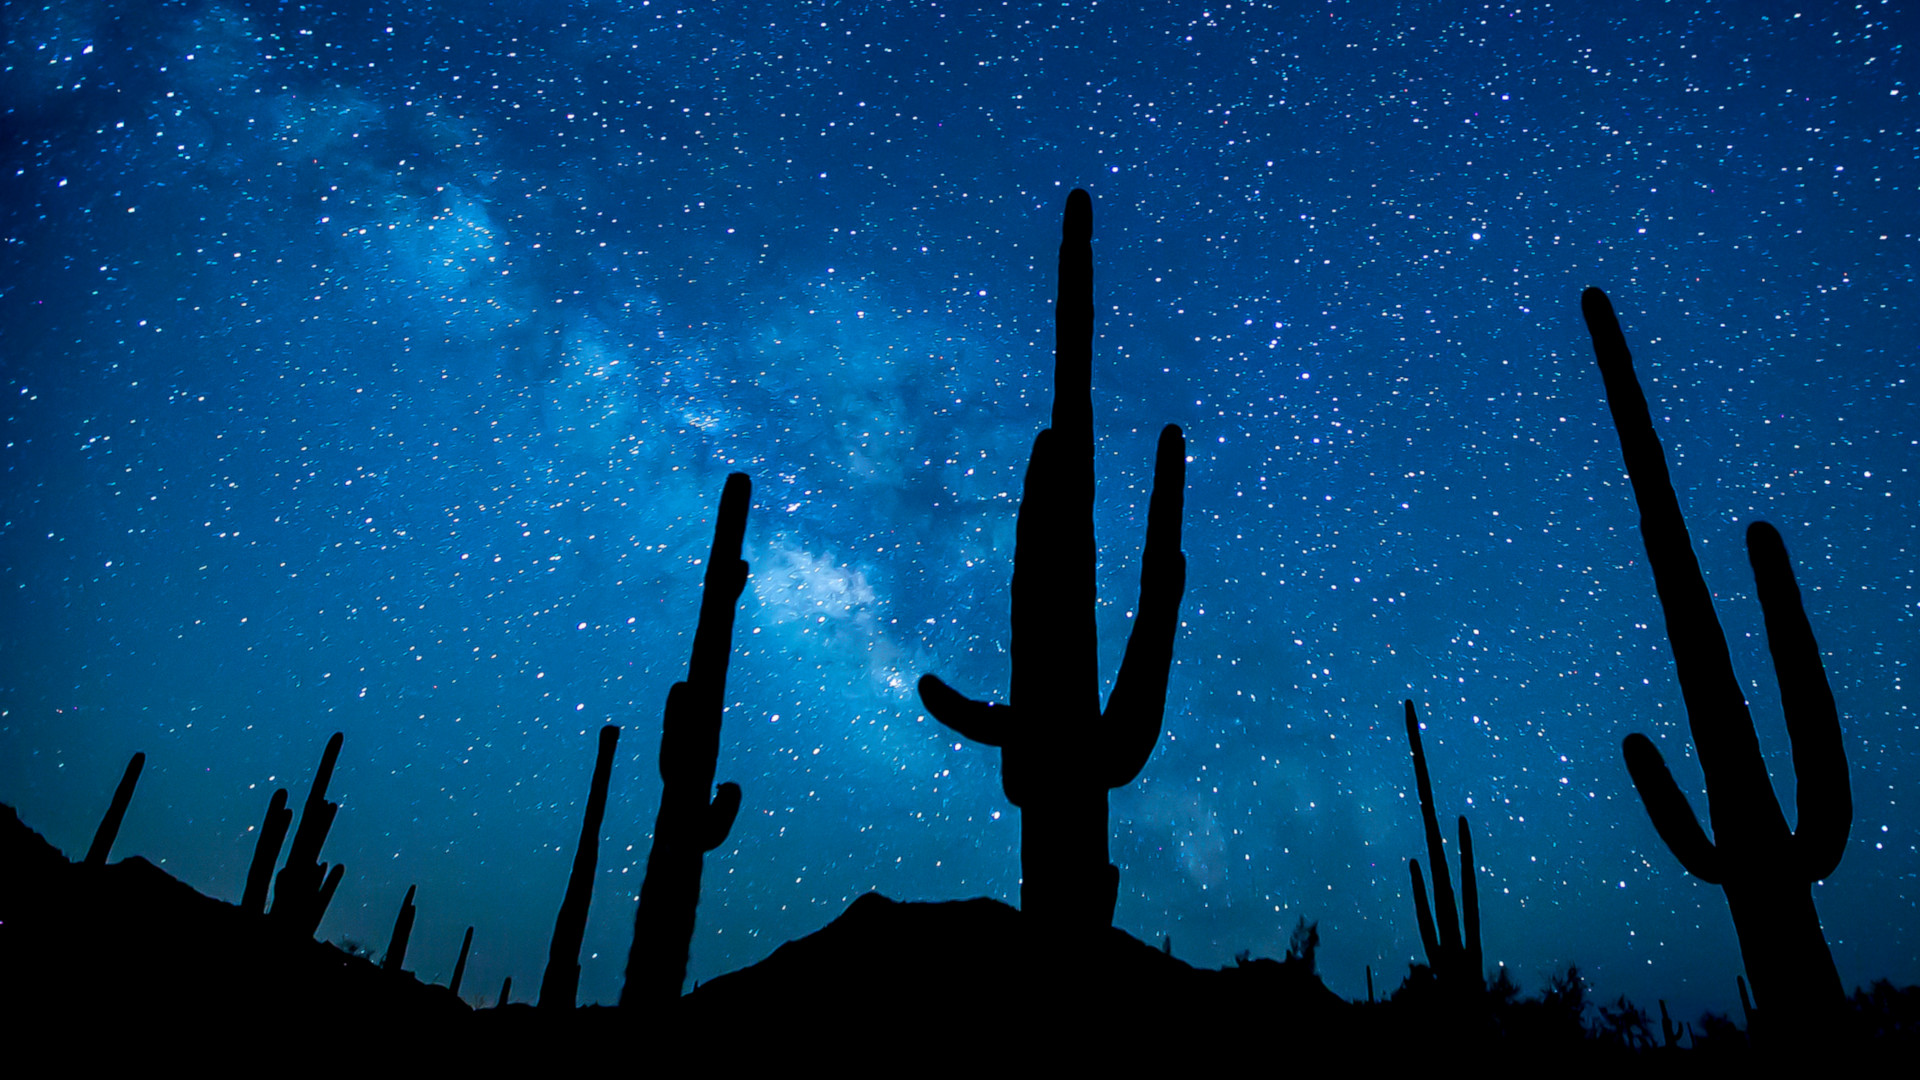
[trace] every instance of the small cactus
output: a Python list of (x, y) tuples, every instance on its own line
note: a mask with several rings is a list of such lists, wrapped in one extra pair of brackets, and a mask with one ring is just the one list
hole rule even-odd
[(542, 1007), (574, 1008), (580, 975), (579, 955), (585, 933), (612, 765), (620, 728), (610, 724), (601, 729), (596, 760), (577, 853), (551, 941), (549, 960), (543, 977), (538, 1004)]
[(1119, 871), (1109, 863), (1108, 790), (1131, 784), (1148, 762), (1160, 734), (1187, 566), (1180, 545), (1186, 454), (1182, 430), (1170, 424), (1160, 434), (1142, 563), (1139, 611), (1111, 695), (1102, 710), (1096, 625), (1095, 450), (1091, 396), (1093, 308), (1090, 196), (1078, 189), (1067, 197), (1060, 248), (1052, 425), (1034, 441), (1016, 524), (1012, 603), (1010, 704), (969, 700), (929, 673), (917, 685), (926, 710), (958, 735), (1001, 750), (1003, 792), (1022, 812), (1022, 911), (1056, 926), (1088, 931), (1112, 925)]
[(1661, 838), (1689, 874), (1724, 889), (1757, 1005), (1768, 1016), (1810, 1016), (1809, 1036), (1844, 1003), (1844, 992), (1812, 900), (1811, 885), (1833, 873), (1844, 854), (1852, 817), (1850, 783), (1837, 710), (1783, 543), (1773, 527), (1757, 521), (1747, 531), (1748, 549), (1780, 690), (1797, 778), (1798, 827), (1790, 830), (1773, 790), (1745, 698), (1688, 533), (1662, 450), (1613, 307), (1603, 291), (1589, 288), (1581, 301), (1641, 519), (1643, 536), (1707, 793), (1714, 838), (1709, 839), (1654, 743), (1640, 733), (1626, 737), (1623, 749), (1629, 773)]
[(287, 806), (288, 791), (280, 787), (272, 796), (256, 842), (255, 852), (250, 865), (241, 903), (242, 910), (254, 915), (263, 914), (274, 869), (285, 841), (292, 819), (292, 810)]
[(453, 995), (457, 997), (461, 988), (470, 952), (474, 931), (474, 927), (470, 925), (465, 932), (449, 987)]
[(330, 869), (317, 858), (340, 806), (326, 799), (326, 793), (343, 741), (343, 734), (336, 731), (327, 743), (312, 786), (305, 801), (286, 864), (276, 879), (271, 915), (291, 932), (305, 936), (315, 934), (343, 874), (343, 867), (336, 865)]
[(1465, 927), (1457, 926), (1454, 895), (1448, 871), (1414, 702), (1403, 703), (1433, 880), (1433, 901), (1430, 909), (1419, 860), (1408, 860), (1420, 934), (1435, 977), (1458, 984), (1484, 988), (1483, 958), (1477, 890), (1470, 829), (1465, 815), (1458, 817), (1461, 885), (1461, 913)]
[(104, 866), (122, 823), (136, 785), (144, 766), (145, 752), (136, 752), (129, 761), (113, 796), (108, 810), (97, 830), (84, 861), (88, 866)]
[(663, 788), (635, 922), (635, 931), (620, 1002), (625, 1007), (677, 1000), (684, 985), (705, 853), (719, 846), (728, 836), (741, 803), (741, 789), (731, 782), (714, 787), (732, 630), (749, 569), (741, 554), (752, 483), (744, 473), (730, 474), (721, 495), (687, 679), (671, 686), (666, 703), (659, 761)]
[(402, 970), (417, 912), (414, 901), (417, 886), (410, 885), (397, 916), (387, 951), (381, 966), (385, 970), (397, 972)]

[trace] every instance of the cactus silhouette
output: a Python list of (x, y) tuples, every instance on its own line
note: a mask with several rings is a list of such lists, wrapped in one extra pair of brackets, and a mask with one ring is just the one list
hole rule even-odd
[(326, 793), (343, 741), (343, 733), (335, 732), (327, 743), (312, 786), (305, 801), (286, 864), (276, 879), (271, 915), (292, 932), (309, 936), (315, 933), (343, 874), (343, 866), (331, 867), (317, 860), (340, 805), (327, 800)]
[(721, 495), (687, 679), (671, 686), (666, 703), (659, 761), (663, 788), (635, 922), (635, 930), (620, 1001), (624, 1007), (669, 1002), (678, 998), (684, 985), (705, 853), (719, 846), (728, 836), (741, 802), (741, 789), (731, 782), (714, 786), (733, 623), (749, 570), (741, 554), (752, 483), (744, 473), (729, 475)]
[(1471, 834), (1466, 816), (1458, 817), (1461, 887), (1461, 911), (1465, 928), (1456, 924), (1455, 901), (1435, 810), (1431, 784), (1414, 703), (1409, 699), (1404, 705), (1409, 744), (1411, 748), (1429, 858), (1433, 873), (1433, 902), (1429, 905), (1419, 860), (1408, 860), (1420, 934), (1435, 977), (1463, 986), (1484, 987), (1480, 921)]
[(543, 977), (538, 1003), (542, 1007), (574, 1008), (581, 969), (578, 960), (584, 938), (614, 753), (620, 729), (610, 724), (603, 727), (599, 735), (598, 752), (576, 857), (551, 941), (549, 960)]
[(457, 997), (461, 989), (470, 952), (474, 931), (474, 927), (470, 925), (465, 932), (449, 987), (450, 991)]
[(417, 886), (410, 885), (397, 916), (387, 951), (381, 965), (383, 969), (396, 972), (402, 970), (417, 912), (414, 901)]
[(84, 861), (85, 865), (104, 866), (120, 828), (145, 761), (145, 752), (136, 752), (130, 759), (113, 796), (108, 810), (97, 830)]
[(1096, 629), (1096, 545), (1093, 528), (1095, 447), (1091, 399), (1093, 315), (1090, 196), (1078, 189), (1067, 197), (1060, 248), (1052, 425), (1034, 441), (1017, 520), (1011, 599), (1011, 679), (1008, 705), (967, 699), (930, 673), (919, 680), (919, 694), (929, 713), (964, 738), (1001, 749), (1003, 789), (1022, 814), (1022, 909), (1031, 916), (1065, 927), (1094, 928), (1112, 924), (1119, 871), (1109, 863), (1108, 791), (1134, 781), (1159, 740), (1186, 568), (1180, 544), (1186, 446), (1180, 428), (1168, 424), (1159, 439), (1142, 566), (1139, 612), (1107, 705), (1101, 710)]
[(242, 910), (255, 915), (264, 913), (271, 879), (292, 820), (292, 810), (287, 806), (288, 791), (280, 787), (272, 796), (256, 842), (255, 852), (250, 865), (241, 903)]
[(1843, 855), (1853, 816), (1848, 771), (1835, 705), (1783, 543), (1773, 527), (1757, 521), (1747, 530), (1747, 545), (1785, 714), (1797, 783), (1798, 828), (1790, 831), (1771, 784), (1747, 706), (1691, 542), (1623, 333), (1606, 294), (1590, 287), (1581, 300), (1640, 515), (1642, 531), (1707, 792), (1713, 839), (1709, 839), (1650, 738), (1634, 733), (1623, 742), (1628, 769), (1659, 835), (1688, 873), (1725, 891), (1757, 1008), (1767, 1016), (1821, 1017), (1842, 1004), (1843, 991), (1811, 897), (1811, 885), (1833, 873)]

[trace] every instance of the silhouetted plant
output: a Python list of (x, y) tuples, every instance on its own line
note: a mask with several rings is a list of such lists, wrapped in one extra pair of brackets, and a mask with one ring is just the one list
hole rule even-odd
[(678, 999), (684, 984), (705, 853), (719, 846), (728, 836), (741, 803), (741, 789), (731, 782), (714, 786), (732, 630), (749, 566), (740, 558), (752, 486), (746, 474), (730, 474), (721, 495), (687, 679), (672, 686), (666, 704), (659, 761), (663, 786), (620, 1003), (624, 1005), (654, 1004)]
[(389, 945), (381, 966), (386, 970), (399, 972), (403, 966), (417, 912), (414, 902), (417, 886), (410, 885), (396, 918)]
[(108, 810), (98, 828), (84, 860), (85, 865), (104, 866), (120, 828), (145, 761), (145, 752), (136, 752), (130, 759), (117, 786)]
[(474, 927), (470, 925), (465, 932), (449, 987), (451, 992), (457, 997), (461, 988), (473, 938)]
[(576, 856), (550, 944), (550, 953), (537, 1004), (543, 1007), (573, 1008), (576, 1002), (580, 970), (578, 959), (585, 933), (612, 763), (620, 728), (610, 724), (601, 729), (596, 760)]
[(1837, 711), (1783, 543), (1773, 527), (1757, 521), (1747, 530), (1747, 543), (1792, 747), (1797, 783), (1798, 828), (1790, 831), (1771, 784), (1742, 688), (1735, 673), (1618, 320), (1604, 292), (1588, 288), (1581, 301), (1641, 518), (1641, 527), (1708, 796), (1714, 838), (1710, 841), (1651, 739), (1629, 735), (1623, 745), (1629, 771), (1659, 835), (1689, 873), (1725, 891), (1755, 998), (1766, 1014), (1805, 1018), (1794, 1037), (1811, 1036), (1844, 1000), (1842, 986), (1812, 901), (1811, 885), (1831, 874), (1843, 856), (1852, 818), (1850, 783)]
[(243, 910), (256, 915), (264, 913), (271, 879), (292, 820), (293, 812), (287, 805), (288, 791), (280, 787), (272, 796), (257, 839), (240, 906)]
[(287, 862), (276, 879), (271, 915), (291, 932), (309, 936), (315, 932), (343, 875), (343, 866), (329, 867), (317, 860), (340, 805), (327, 800), (326, 793), (343, 741), (343, 733), (335, 732), (328, 742), (302, 810)]
[(1666, 1049), (1679, 1049), (1679, 1041), (1683, 1034), (1691, 1036), (1691, 1024), (1676, 1025), (1672, 1022), (1666, 1002), (1663, 998), (1659, 1003), (1661, 1019), (1662, 1043)]
[(1320, 943), (1317, 922), (1309, 922), (1305, 917), (1300, 916), (1291, 935), (1285, 958), (1287, 962), (1304, 963), (1307, 972), (1311, 974), (1316, 972), (1316, 954)]
[(1599, 1007), (1595, 1034), (1601, 1039), (1615, 1043), (1627, 1049), (1646, 1049), (1653, 1045), (1650, 1016), (1622, 994), (1611, 1006), (1603, 1005)]
[(1160, 435), (1142, 564), (1140, 607), (1111, 696), (1102, 713), (1096, 629), (1095, 454), (1091, 398), (1093, 316), (1090, 196), (1077, 189), (1067, 199), (1060, 252), (1052, 424), (1034, 442), (1017, 519), (1012, 596), (1010, 704), (1000, 705), (966, 698), (929, 673), (918, 682), (928, 713), (966, 739), (1002, 749), (1002, 784), (1009, 801), (1022, 810), (1022, 910), (1059, 926), (1090, 929), (1110, 926), (1117, 897), (1118, 870), (1108, 862), (1108, 790), (1132, 783), (1151, 756), (1160, 732), (1187, 563), (1179, 550), (1186, 446), (1179, 427), (1168, 425)]
[(1464, 814), (1457, 819), (1460, 850), (1461, 901), (1464, 929), (1456, 923), (1455, 901), (1434, 805), (1433, 793), (1414, 704), (1410, 699), (1403, 704), (1433, 881), (1433, 901), (1430, 909), (1419, 860), (1408, 860), (1419, 930), (1431, 966), (1438, 979), (1476, 988), (1484, 987), (1483, 960), (1476, 878), (1474, 872), (1471, 833)]

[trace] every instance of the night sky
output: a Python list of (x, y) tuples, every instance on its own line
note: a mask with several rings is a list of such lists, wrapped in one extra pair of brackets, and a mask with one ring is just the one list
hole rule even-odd
[(466, 925), (476, 925), (469, 998), (537, 983), (576, 844), (600, 724), (623, 725), (580, 984), (582, 1002), (616, 998), (656, 805), (660, 706), (685, 667), (720, 485), (736, 469), (756, 483), (718, 777), (745, 788), (732, 838), (709, 857), (690, 974), (702, 980), (756, 961), (875, 888), (899, 899), (1019, 898), (1018, 813), (1001, 792), (997, 752), (959, 740), (924, 714), (912, 686), (928, 670), (971, 694), (1004, 694), (1013, 527), (1029, 443), (1050, 409), (1053, 271), (1066, 192), (1093, 193), (1102, 655), (1111, 679), (1134, 605), (1155, 434), (1171, 421), (1189, 436), (1188, 583), (1163, 736), (1139, 781), (1111, 795), (1119, 927), (1203, 966), (1283, 952), (1297, 918), (1319, 921), (1321, 973), (1348, 997), (1421, 957), (1405, 860), (1425, 856), (1399, 703), (1420, 705), (1441, 816), (1474, 822), (1487, 950), (1530, 992), (1574, 962), (1597, 997), (1732, 1011), (1739, 954), (1721, 890), (1687, 877), (1653, 832), (1620, 758), (1625, 734), (1653, 734), (1703, 818), (1707, 807), (1625, 476), (1577, 303), (1582, 286), (1607, 288), (1621, 314), (1783, 803), (1795, 784), (1741, 534), (1758, 517), (1783, 531), (1839, 702), (1856, 808), (1847, 858), (1814, 893), (1844, 982), (1920, 980), (1920, 722), (1906, 682), (1920, 642), (1913, 316), (1920, 206), (1911, 20), (1890, 4), (1578, 4), (671, 3), (139, 4), (0, 1), (0, 417), (0, 797), (72, 856), (83, 852), (129, 754), (149, 759), (119, 843), (211, 895), (237, 900), (270, 791), (302, 798), (327, 735), (345, 731), (328, 857), (349, 871), (320, 933), (382, 950), (403, 892), (420, 885), (409, 968), (445, 981)]

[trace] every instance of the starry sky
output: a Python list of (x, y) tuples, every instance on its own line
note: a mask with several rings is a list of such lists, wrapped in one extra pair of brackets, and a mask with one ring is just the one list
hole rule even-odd
[(468, 997), (537, 984), (577, 839), (600, 724), (623, 725), (583, 963), (582, 1002), (616, 998), (656, 805), (659, 710), (689, 651), (715, 503), (730, 470), (756, 482), (719, 770), (746, 792), (731, 839), (709, 857), (691, 977), (732, 971), (836, 917), (855, 896), (1018, 899), (1019, 827), (990, 751), (927, 718), (911, 687), (927, 670), (972, 693), (1004, 692), (1013, 529), (1028, 445), (1050, 409), (1054, 261), (1066, 192), (1093, 193), (1102, 655), (1112, 678), (1134, 601), (1155, 433), (1172, 421), (1189, 435), (1188, 582), (1163, 738), (1140, 779), (1110, 798), (1119, 926), (1201, 965), (1282, 953), (1297, 918), (1319, 921), (1323, 976), (1349, 997), (1420, 956), (1405, 859), (1425, 856), (1399, 703), (1419, 703), (1442, 820), (1466, 812), (1475, 826), (1487, 952), (1530, 990), (1577, 962), (1596, 996), (1732, 1011), (1739, 954), (1721, 892), (1685, 876), (1647, 822), (1618, 751), (1626, 733), (1653, 734), (1704, 817), (1705, 798), (1578, 295), (1600, 284), (1619, 308), (1788, 813), (1794, 781), (1741, 533), (1757, 517), (1782, 528), (1839, 701), (1857, 811), (1847, 858), (1815, 895), (1844, 981), (1920, 980), (1920, 725), (1903, 684), (1916, 652), (1914, 286), (1919, 207), (1910, 18), (1883, 0), (1855, 4), (1103, 3), (239, 3), (0, 2), (0, 465), (0, 797), (72, 856), (82, 853), (129, 754), (150, 756), (116, 853), (144, 855), (210, 895), (237, 900), (270, 791), (302, 797), (326, 736), (345, 731), (328, 856), (349, 870), (320, 934), (382, 950), (404, 890), (420, 884), (410, 969), (445, 981), (465, 926), (476, 925)]

